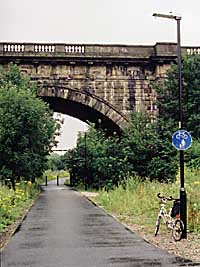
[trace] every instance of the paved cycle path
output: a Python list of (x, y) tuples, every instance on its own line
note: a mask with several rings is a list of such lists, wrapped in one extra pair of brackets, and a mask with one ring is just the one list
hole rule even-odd
[(43, 190), (38, 199), (32, 208), (19, 230), (12, 238), (4, 249), (1, 256), (1, 267), (22, 267), (26, 266), (33, 267), (102, 267), (110, 266), (119, 267), (133, 266), (142, 267), (159, 266), (164, 267), (189, 266), (168, 253), (157, 248), (146, 242), (136, 235), (128, 230), (122, 225), (104, 212), (104, 211), (93, 204), (79, 193), (63, 185), (58, 186), (51, 184), (46, 187), (42, 186)]

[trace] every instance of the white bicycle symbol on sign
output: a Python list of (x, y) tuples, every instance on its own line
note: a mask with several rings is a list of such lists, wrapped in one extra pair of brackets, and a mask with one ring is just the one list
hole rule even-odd
[(180, 132), (176, 134), (176, 139), (188, 139), (188, 135), (184, 132)]
[(180, 140), (179, 148), (182, 149), (184, 148), (186, 144), (185, 140), (188, 139), (188, 135), (184, 132), (178, 132), (176, 135), (176, 139)]

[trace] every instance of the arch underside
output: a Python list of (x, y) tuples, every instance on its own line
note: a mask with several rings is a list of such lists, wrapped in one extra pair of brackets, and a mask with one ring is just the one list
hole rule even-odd
[(39, 96), (42, 97), (45, 102), (49, 103), (51, 109), (57, 112), (71, 116), (77, 118), (86, 123), (90, 122), (94, 124), (96, 128), (100, 127), (107, 130), (108, 133), (110, 134), (114, 132), (120, 132), (128, 123), (128, 119), (124, 115), (119, 112), (108, 103), (106, 101), (88, 93), (89, 92), (83, 92), (67, 88), (47, 88), (43, 87), (39, 92)]

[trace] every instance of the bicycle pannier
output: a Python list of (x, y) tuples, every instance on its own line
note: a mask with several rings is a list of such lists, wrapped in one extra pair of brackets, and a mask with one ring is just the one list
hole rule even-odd
[(173, 204), (173, 205), (171, 212), (171, 216), (173, 217), (177, 217), (175, 216), (180, 214), (180, 201), (175, 200)]

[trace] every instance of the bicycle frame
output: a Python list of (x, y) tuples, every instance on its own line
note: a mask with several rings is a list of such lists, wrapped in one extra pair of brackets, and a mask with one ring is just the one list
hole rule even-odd
[(173, 227), (173, 219), (170, 214), (171, 214), (171, 207), (168, 213), (165, 207), (166, 205), (163, 203), (161, 203), (160, 206), (161, 206), (158, 216), (159, 219), (163, 219), (164, 222), (169, 229), (172, 229)]

